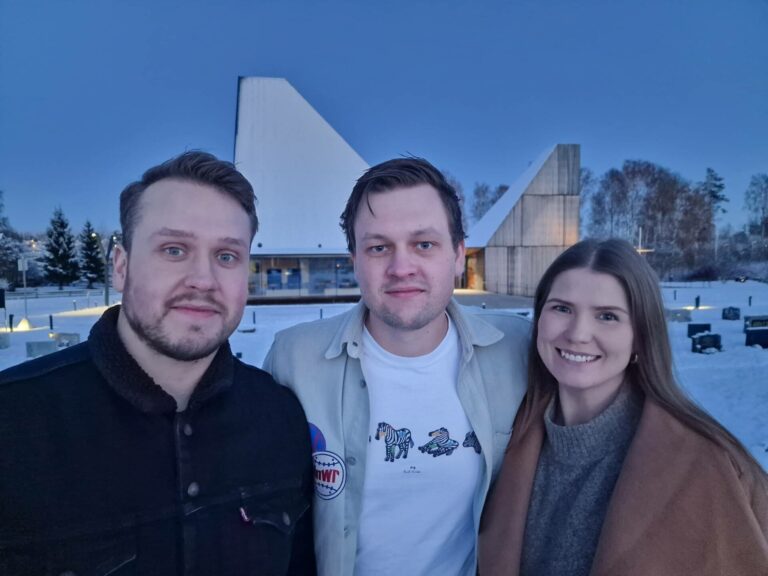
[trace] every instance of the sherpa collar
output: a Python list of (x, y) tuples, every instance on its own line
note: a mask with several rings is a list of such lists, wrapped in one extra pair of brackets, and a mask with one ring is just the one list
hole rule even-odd
[[(88, 343), (94, 363), (110, 387), (119, 395), (139, 410), (146, 413), (168, 413), (175, 412), (177, 408), (174, 398), (157, 385), (128, 352), (117, 333), (117, 322), (120, 306), (114, 306), (106, 310), (90, 331)], [(228, 342), (224, 342), (193, 392), (187, 410), (194, 410), (207, 401), (231, 386), (234, 372), (234, 359)]]

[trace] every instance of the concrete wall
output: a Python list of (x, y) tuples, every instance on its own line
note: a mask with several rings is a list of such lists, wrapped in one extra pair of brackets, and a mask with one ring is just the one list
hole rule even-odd
[(560, 145), (555, 147), (540, 169), (524, 187), (524, 191), (485, 247), (485, 289), (493, 292), (532, 296), (539, 279), (554, 258), (571, 245), (578, 241), (579, 217), (579, 186), (580, 150), (578, 145)]

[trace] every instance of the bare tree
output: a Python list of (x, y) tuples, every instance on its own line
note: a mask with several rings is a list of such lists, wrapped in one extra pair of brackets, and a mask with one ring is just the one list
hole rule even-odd
[(580, 237), (584, 237), (588, 235), (589, 225), (592, 219), (592, 199), (597, 189), (598, 181), (591, 169), (587, 167), (581, 167), (580, 172), (580, 186), (579, 190), (580, 202)]
[(492, 189), (487, 183), (476, 183), (473, 192), (473, 199), (472, 214), (474, 223), (479, 221), (496, 202), (510, 187), (505, 184), (501, 184)]
[(761, 237), (764, 241), (768, 234), (768, 174), (763, 173), (759, 173), (752, 176), (745, 194), (745, 207), (750, 213), (750, 222), (759, 226)]
[(465, 232), (467, 229), (467, 216), (468, 208), (466, 203), (466, 199), (463, 186), (457, 178), (447, 170), (441, 170), (448, 184), (456, 191), (460, 203), (462, 214), (462, 221)]

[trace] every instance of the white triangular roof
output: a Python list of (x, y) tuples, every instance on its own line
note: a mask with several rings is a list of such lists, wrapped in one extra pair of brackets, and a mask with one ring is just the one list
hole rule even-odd
[(251, 254), (342, 254), (347, 252), (345, 237), (339, 227), (339, 218), (355, 182), (369, 166), (312, 106), (283, 78), (243, 77), (239, 80), (235, 150), (235, 164), (252, 184), (258, 199), (257, 209), (260, 226), (251, 248)]
[(468, 248), (483, 248), (487, 246), (493, 236), (500, 227), (554, 151), (557, 146), (552, 146), (540, 155), (493, 205), (479, 221), (472, 225), (465, 243)]

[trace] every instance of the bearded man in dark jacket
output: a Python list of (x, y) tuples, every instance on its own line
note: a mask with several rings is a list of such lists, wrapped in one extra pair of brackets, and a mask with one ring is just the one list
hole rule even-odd
[(0, 372), (0, 574), (8, 576), (34, 574), (247, 575), (311, 574), (315, 573), (311, 525), (312, 469), (307, 421), (297, 399), (262, 370), (244, 364), (232, 355), (227, 339), (238, 325), (246, 304), (250, 245), (258, 224), (251, 185), (232, 165), (203, 152), (189, 152), (153, 168), (120, 194), (122, 244), (114, 248), (113, 283), (123, 294), (122, 305), (108, 309), (92, 329), (87, 342)]

